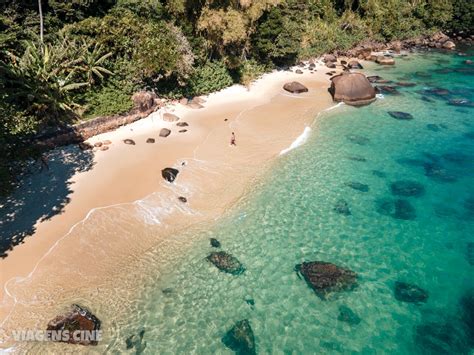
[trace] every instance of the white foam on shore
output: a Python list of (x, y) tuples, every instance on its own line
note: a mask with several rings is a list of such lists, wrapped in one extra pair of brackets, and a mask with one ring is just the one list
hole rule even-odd
[(379, 99), (384, 99), (385, 98), (383, 94), (376, 94), (376, 98)]
[(296, 148), (304, 144), (307, 140), (308, 139), (311, 132), (311, 128), (306, 126), (302, 134), (295, 139), (288, 148), (284, 149), (280, 152), (280, 155), (283, 155)]

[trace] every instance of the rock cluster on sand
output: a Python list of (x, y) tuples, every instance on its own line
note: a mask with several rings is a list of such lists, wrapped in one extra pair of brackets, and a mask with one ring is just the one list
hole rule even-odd
[[(82, 339), (78, 339), (73, 336), (75, 331), (86, 331), (90, 332), (99, 331), (101, 326), (101, 321), (87, 309), (75, 304), (74, 303), (69, 311), (64, 314), (57, 316), (48, 323), (47, 328), (48, 331), (62, 331), (66, 330), (70, 332), (68, 337), (64, 337), (64, 332), (60, 338), (61, 339), (50, 339), (54, 341), (64, 342), (73, 344), (90, 345), (97, 345), (98, 343), (97, 339), (88, 339), (88, 337), (83, 337)], [(90, 333), (92, 336), (94, 333)]]
[(249, 321), (245, 319), (236, 323), (225, 335), (222, 339), (223, 344), (227, 347), (234, 351), (237, 355), (251, 355), (256, 354), (255, 337)]
[(242, 274), (245, 270), (244, 266), (240, 262), (237, 258), (232, 255), (228, 253), (223, 251), (213, 252), (207, 256), (207, 260), (217, 267), (220, 270), (229, 273), (233, 275), (238, 275)]
[(329, 89), (334, 101), (339, 102), (343, 102), (350, 105), (358, 106), (370, 104), (372, 102), (376, 99), (376, 94), (375, 90), (367, 79), (363, 73), (349, 73), (345, 72), (331, 78), (331, 86)]
[(174, 168), (166, 167), (168, 168), (163, 169), (162, 172), (162, 177), (169, 182), (172, 183), (176, 178), (180, 171)]
[(312, 262), (304, 262), (295, 266), (295, 270), (302, 275), (307, 283), (321, 299), (326, 300), (331, 293), (345, 290), (349, 290), (353, 288), (357, 285), (357, 274), (350, 270), (328, 262), (318, 261), (314, 261)]
[(413, 303), (417, 303), (426, 302), (428, 298), (428, 292), (416, 285), (403, 282), (397, 281), (394, 286), (394, 295), (396, 299), (402, 302)]
[(308, 88), (302, 84), (296, 81), (295, 81), (288, 83), (284, 84), (283, 89), (291, 93), (299, 93), (308, 92)]

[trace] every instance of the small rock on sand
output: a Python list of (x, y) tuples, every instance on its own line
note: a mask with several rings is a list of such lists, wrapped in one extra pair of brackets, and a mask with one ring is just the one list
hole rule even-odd
[(165, 138), (169, 136), (171, 132), (172, 131), (166, 128), (162, 128), (160, 131), (159, 135), (160, 137), (164, 137)]

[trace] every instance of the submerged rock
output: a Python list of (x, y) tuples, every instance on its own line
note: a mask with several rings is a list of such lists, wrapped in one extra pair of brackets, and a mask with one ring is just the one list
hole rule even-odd
[(369, 185), (357, 182), (346, 182), (345, 185), (355, 190), (363, 192), (368, 192), (369, 190)]
[(353, 134), (346, 135), (346, 137), (349, 141), (350, 141), (356, 144), (361, 145), (367, 145), (370, 141), (370, 139), (366, 137), (359, 135)]
[(354, 155), (346, 157), (350, 160), (360, 162), (365, 162), (368, 160), (365, 157)]
[(372, 175), (376, 176), (380, 178), (385, 178), (387, 176), (385, 172), (377, 170), (372, 170)]
[(145, 333), (145, 329), (142, 329), (138, 334), (134, 334), (128, 337), (125, 342), (126, 344), (126, 349), (129, 350), (135, 348), (135, 354), (141, 354), (144, 350), (145, 349), (147, 344), (143, 340), (143, 338)]
[(232, 255), (228, 253), (223, 251), (213, 252), (207, 256), (207, 260), (211, 262), (214, 265), (220, 270), (229, 273), (233, 275), (238, 275), (242, 274), (245, 270), (244, 266), (240, 262), (237, 258)]
[(427, 123), (426, 128), (431, 131), (436, 132), (440, 131), (440, 127), (436, 124), (428, 124)]
[(398, 281), (396, 281), (394, 287), (394, 295), (396, 299), (402, 302), (413, 303), (422, 303), (426, 302), (429, 296), (428, 292), (416, 285)]
[(376, 201), (376, 209), (378, 213), (389, 216), (396, 219), (407, 220), (412, 220), (416, 219), (416, 211), (414, 207), (408, 201), (399, 199), (398, 200), (386, 199), (381, 199)]
[(351, 325), (356, 325), (360, 323), (361, 321), (360, 317), (351, 309), (344, 305), (339, 306), (339, 311), (338, 320), (341, 321), (345, 322)]
[(466, 246), (466, 259), (471, 266), (474, 266), (474, 242), (468, 242)]
[(308, 88), (302, 84), (296, 81), (292, 81), (294, 82), (284, 84), (283, 89), (291, 93), (299, 93), (308, 92)]
[[(70, 310), (64, 314), (58, 316), (49, 322), (47, 326), (47, 331), (68, 331), (68, 337), (64, 332), (57, 340), (53, 338), (50, 340), (73, 344), (90, 345), (98, 345), (98, 334), (94, 333), (100, 330), (101, 325), (101, 321), (87, 309), (75, 304), (73, 304)], [(74, 334), (75, 331), (83, 331), (90, 332), (91, 339), (86, 336), (81, 339), (75, 339)]]
[(237, 355), (249, 355), (256, 354), (256, 350), (255, 339), (254, 334), (249, 321), (245, 319), (236, 323), (226, 334), (222, 339), (223, 344), (227, 347), (234, 351)]
[(313, 289), (316, 294), (323, 300), (327, 299), (332, 292), (338, 292), (346, 290), (350, 290), (357, 286), (357, 274), (350, 270), (328, 262), (318, 261), (314, 261), (312, 262), (304, 262), (295, 266), (295, 271), (303, 276), (309, 287)]
[(464, 294), (460, 301), (461, 313), (461, 319), (464, 324), (466, 331), (466, 335), (468, 336), (468, 340), (471, 346), (474, 346), (474, 290), (471, 289)]
[(377, 86), (376, 87), (376, 91), (382, 94), (399, 95), (400, 93), (397, 89), (396, 87), (388, 85), (379, 85)]
[(334, 209), (337, 213), (348, 216), (349, 215), (351, 215), (351, 212), (348, 204), (346, 200), (341, 199), (337, 201), (335, 206)]
[(440, 163), (436, 162), (430, 162), (424, 164), (425, 175), (430, 178), (431, 178), (436, 181), (441, 182), (454, 182), (457, 180), (455, 176), (450, 173), (447, 169), (443, 167)]
[(388, 111), (388, 114), (394, 118), (398, 119), (399, 120), (412, 120), (414, 117), (409, 113), (407, 113), (399, 111)]
[(210, 238), (210, 245), (215, 248), (219, 248), (221, 247), (221, 243), (216, 239), (214, 238)]
[(465, 334), (458, 323), (450, 322), (427, 322), (417, 326), (415, 332), (415, 340), (416, 344), (420, 349), (422, 354), (469, 354), (466, 342)]
[(168, 168), (163, 169), (162, 172), (162, 177), (169, 182), (172, 183), (176, 178), (179, 173), (179, 170), (174, 168), (166, 167)]
[(396, 83), (396, 85), (404, 87), (412, 87), (416, 86), (416, 83), (404, 81), (400, 81)]
[(381, 77), (377, 75), (373, 76), (368, 76), (367, 78), (370, 83), (378, 83), (381, 79), (382, 81), (382, 77)]
[(424, 195), (425, 191), (424, 186), (416, 181), (405, 180), (401, 180), (395, 182), (391, 184), (391, 190), (392, 194), (397, 196), (414, 197), (419, 197)]

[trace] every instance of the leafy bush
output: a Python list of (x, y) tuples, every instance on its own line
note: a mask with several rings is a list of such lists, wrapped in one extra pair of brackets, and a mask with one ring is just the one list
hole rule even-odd
[(84, 116), (86, 118), (92, 118), (100, 116), (106, 116), (128, 112), (133, 106), (130, 93), (123, 90), (112, 85), (107, 85), (94, 92), (89, 92), (84, 99), (84, 105), (85, 109)]
[(238, 72), (239, 78), (239, 82), (244, 85), (248, 86), (255, 80), (267, 71), (267, 67), (264, 65), (259, 63), (255, 60), (248, 60), (243, 63), (240, 67)]
[(206, 94), (223, 89), (233, 84), (232, 78), (222, 60), (217, 62), (208, 62), (203, 66), (195, 69), (194, 73), (191, 76), (188, 83), (189, 87), (189, 95), (195, 95)]

